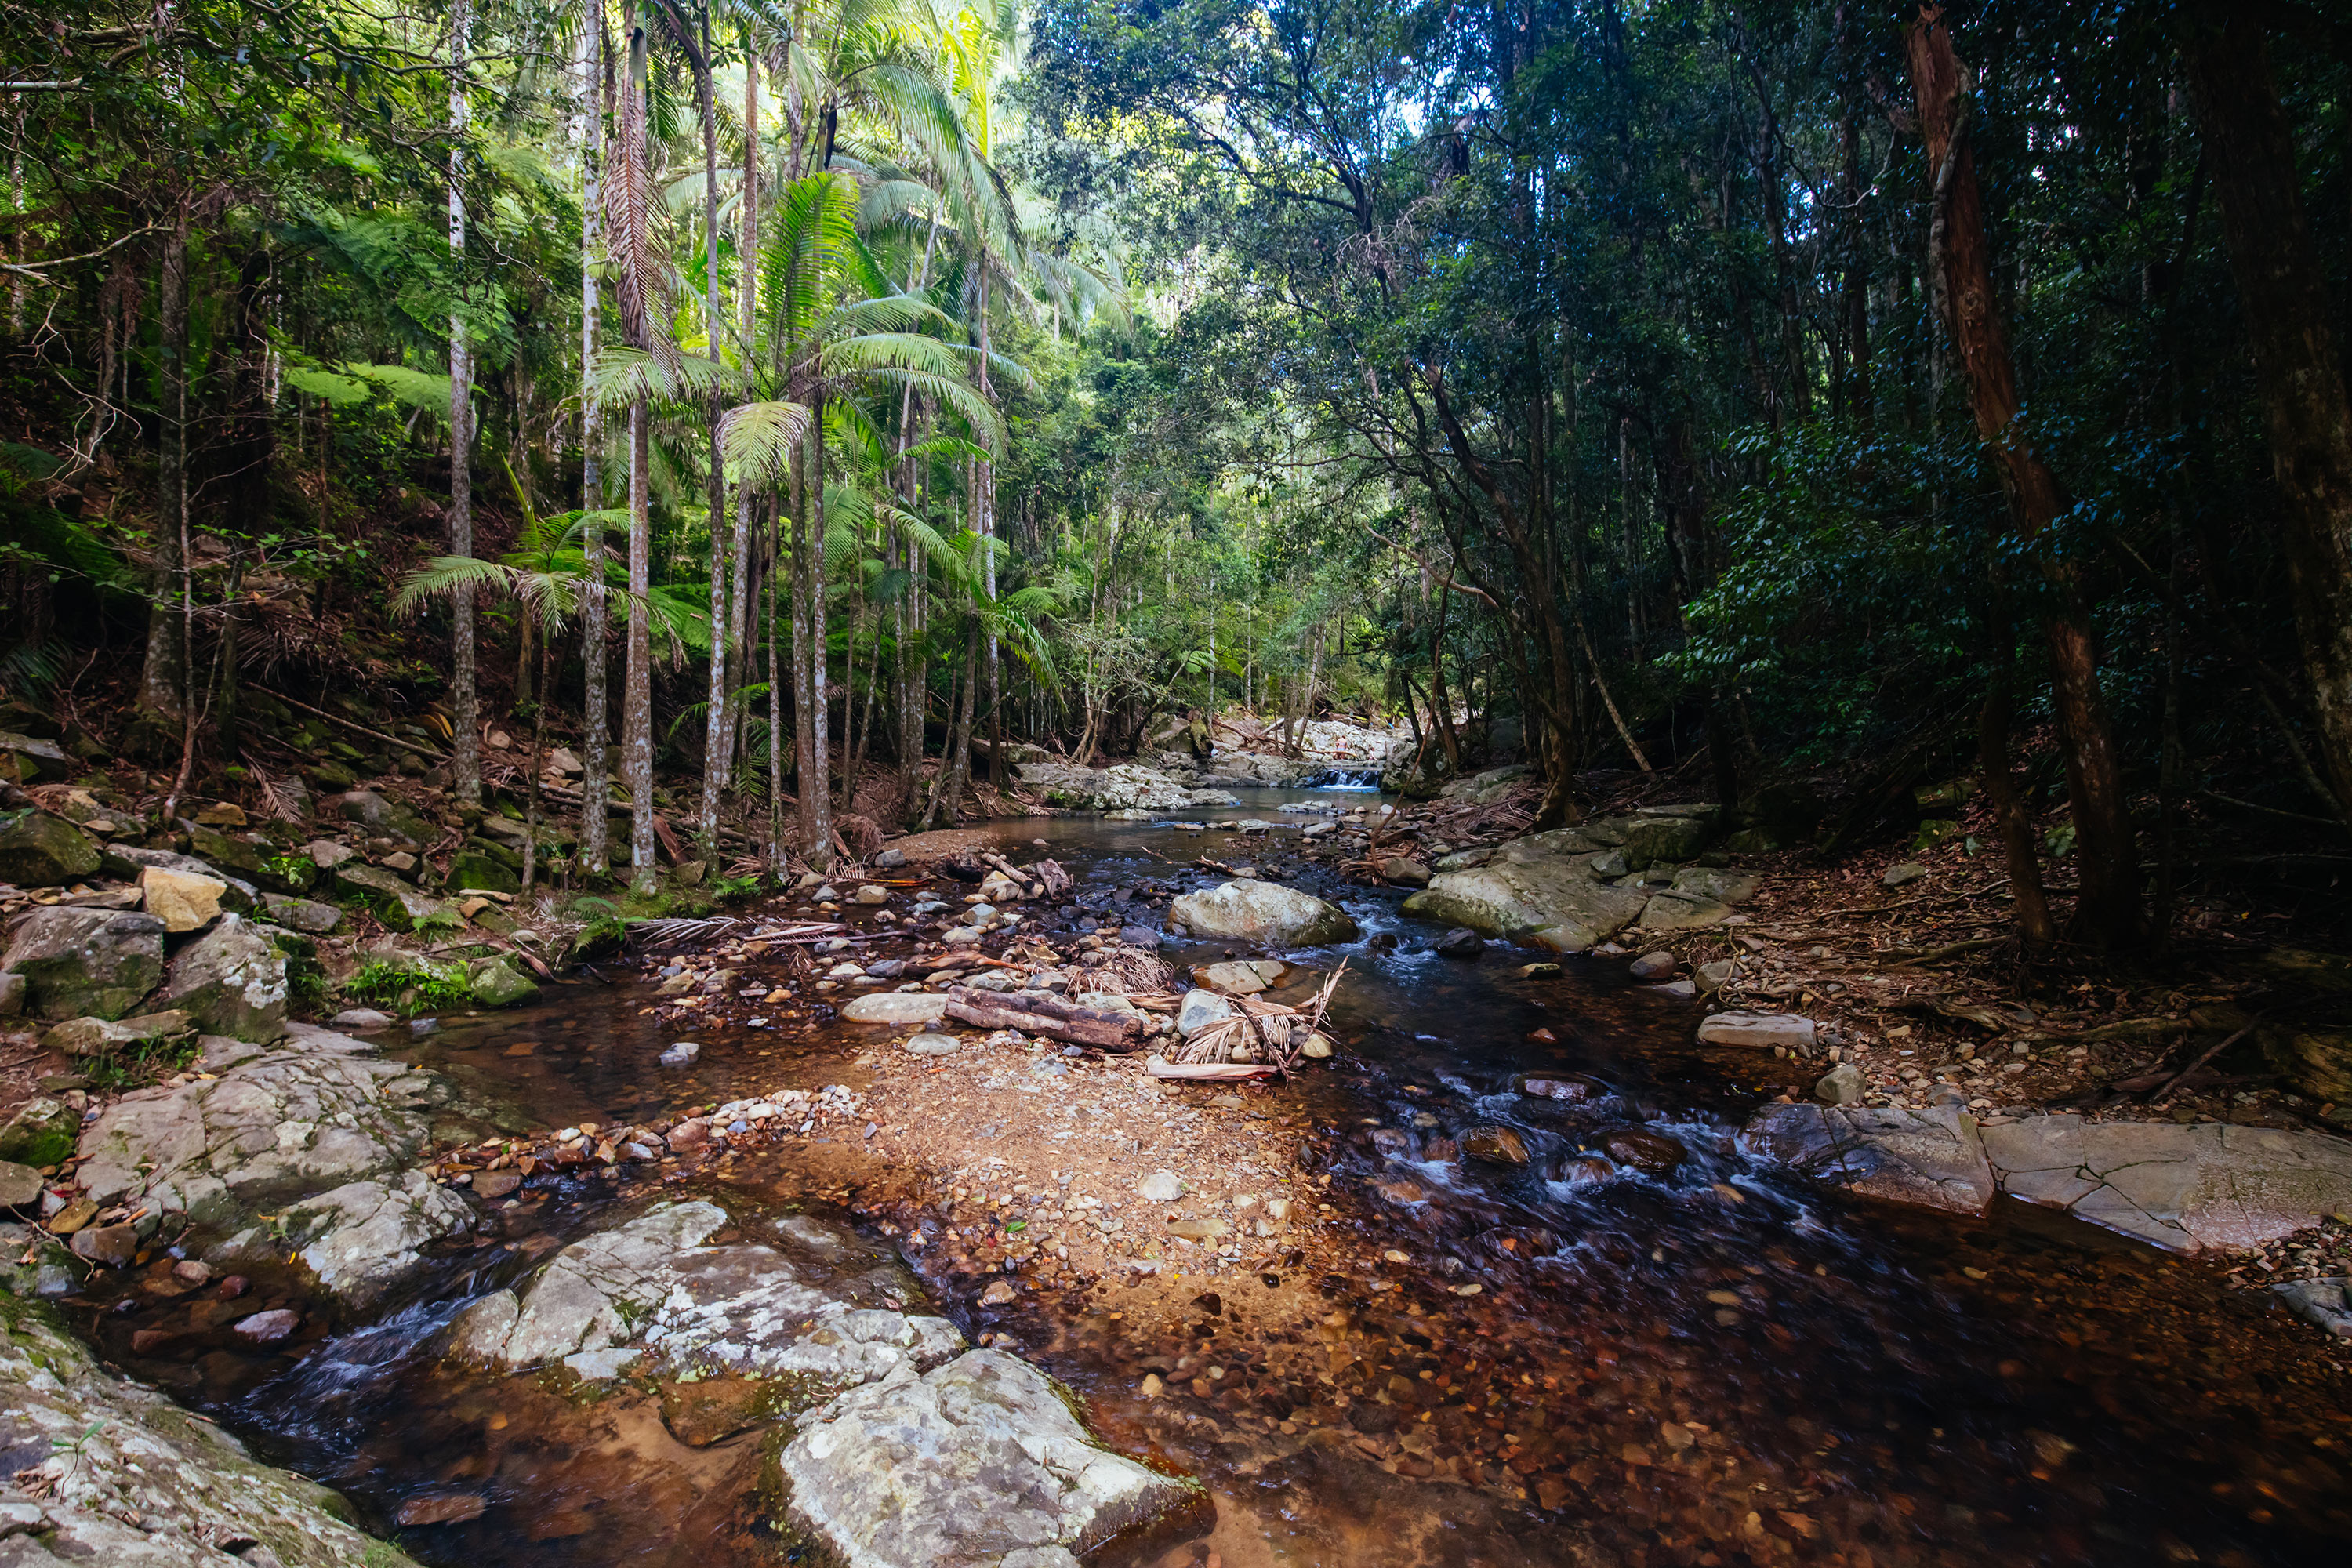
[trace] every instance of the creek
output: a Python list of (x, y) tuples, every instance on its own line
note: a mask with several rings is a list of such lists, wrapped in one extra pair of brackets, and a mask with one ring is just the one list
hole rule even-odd
[[(1494, 944), (1469, 963), (1418, 950), (1436, 931), (1399, 918), (1394, 893), (1339, 882), (1298, 854), (1286, 804), (1366, 805), (1362, 792), (1248, 791), (1245, 805), (1187, 817), (1286, 821), (1265, 837), (1088, 818), (1004, 822), (982, 832), (1013, 858), (1057, 857), (1106, 920), (1159, 918), (1104, 897), (1209, 855), (1328, 894), (1364, 927), (1360, 942), (1295, 956), (1319, 969), (1349, 962), (1331, 1020), (1348, 1050), (1269, 1097), (1308, 1120), (1303, 1182), (1330, 1176), (1318, 1241), (1271, 1269), (1114, 1282), (1039, 1294), (1003, 1311), (858, 1212), (832, 1149), (779, 1150), (661, 1189), (719, 1197), (740, 1215), (803, 1209), (852, 1225), (872, 1250), (844, 1271), (902, 1257), (968, 1333), (993, 1333), (1079, 1393), (1109, 1443), (1202, 1478), (1219, 1503), (1216, 1533), (1160, 1561), (1368, 1568), (1431, 1563), (2294, 1563), (2337, 1561), (2352, 1526), (2347, 1383), (2267, 1296), (2226, 1289), (2219, 1266), (2166, 1256), (2079, 1222), (2005, 1201), (1982, 1221), (1864, 1203), (1815, 1188), (1743, 1156), (1733, 1134), (1759, 1097), (1785, 1086), (1772, 1061), (1695, 1047), (1696, 1009), (1628, 985), (1621, 961), (1570, 958), (1558, 976), (1521, 976), (1533, 954)], [(369, 1321), (330, 1322), (266, 1350), (187, 1334), (133, 1342), (149, 1309), (131, 1295), (90, 1308), (87, 1331), (112, 1360), (235, 1430), (264, 1456), (331, 1483), (388, 1531), (404, 1500), (456, 1485), (489, 1500), (479, 1516), (396, 1530), (402, 1547), (432, 1565), (730, 1564), (785, 1559), (762, 1510), (761, 1430), (697, 1447), (688, 1418), (644, 1390), (589, 1401), (540, 1378), (468, 1373), (441, 1359), (435, 1337), (465, 1305), (645, 1202), (647, 1184), (594, 1173), (539, 1179), (519, 1194), (503, 1237), (436, 1259), (428, 1277)], [(400, 1052), (535, 1125), (635, 1122), (790, 1083), (862, 1086), (874, 1028), (699, 1029), (700, 1058), (682, 1071), (655, 1063), (679, 1027), (650, 1017), (643, 983), (564, 986), (539, 1009), (457, 1021)], [(1519, 1166), (1445, 1158), (1437, 1142), (1492, 1126), (1515, 1131), (1531, 1157)], [(1664, 1174), (1582, 1157), (1632, 1130), (1683, 1146)], [(1582, 1085), (1570, 1100), (1516, 1092), (1529, 1073)], [(1176, 963), (1224, 956), (1217, 944), (1170, 942)]]

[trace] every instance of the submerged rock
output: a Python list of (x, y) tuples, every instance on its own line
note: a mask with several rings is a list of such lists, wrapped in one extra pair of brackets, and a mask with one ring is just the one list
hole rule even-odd
[(841, 1016), (848, 1022), (879, 1024), (934, 1024), (944, 1018), (949, 999), (944, 993), (881, 992), (859, 996), (844, 1006)]
[(1948, 1105), (1923, 1110), (1843, 1108), (1796, 1104), (1767, 1107), (1740, 1135), (1752, 1152), (1787, 1164), (1801, 1173), (1867, 1195), (1972, 1215), (1982, 1215), (1994, 1194), (1996, 1181), (1977, 1121), (1958, 1107)]
[(1266, 946), (1309, 946), (1353, 941), (1360, 933), (1357, 923), (1336, 906), (1300, 890), (1252, 879), (1237, 879), (1212, 889), (1186, 894), (1172, 900), (1168, 916), (1169, 930), (1176, 933), (1242, 941)]
[[(657, 1369), (675, 1373), (717, 1369), (755, 1377), (791, 1378), (807, 1403), (894, 1371), (934, 1366), (963, 1347), (961, 1333), (942, 1318), (856, 1305), (864, 1290), (827, 1283), (774, 1247), (750, 1244), (707, 1246), (708, 1238), (730, 1223), (725, 1209), (700, 1200), (660, 1205), (628, 1224), (565, 1247), (524, 1291), (499, 1290), (467, 1310), (452, 1327), (452, 1352), (463, 1360), (515, 1371), (561, 1363), (584, 1378), (612, 1377), (631, 1362), (604, 1352), (634, 1351)], [(792, 1221), (799, 1243), (836, 1259), (851, 1255), (853, 1240), (803, 1217)]]
[(978, 1349), (925, 1373), (904, 1366), (878, 1383), (844, 1394), (812, 1415), (776, 1460), (793, 1521), (845, 1561), (867, 1568), (1070, 1568), (1116, 1539), (1140, 1557), (1207, 1531), (1214, 1509), (1198, 1484), (1171, 1478), (1097, 1446), (1057, 1386), (1034, 1368), (1003, 1352)]

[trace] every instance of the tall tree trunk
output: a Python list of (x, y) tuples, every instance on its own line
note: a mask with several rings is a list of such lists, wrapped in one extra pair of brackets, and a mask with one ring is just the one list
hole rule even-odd
[[(974, 492), (976, 531), (982, 538), (983, 589), (992, 605), (997, 595), (995, 465), (984, 449), (976, 461)], [(1001, 794), (1006, 784), (1003, 720), (999, 639), (992, 624), (986, 638), (985, 660), (992, 744), (989, 771), (991, 786)], [(983, 260), (976, 314), (979, 393), (984, 401), (993, 403), (990, 364), (990, 286)]]
[(633, 891), (650, 895), (657, 886), (655, 855), (651, 696), (649, 457), (649, 423), (646, 398), (641, 395), (632, 403), (629, 417), (629, 585), (622, 745), (622, 773), (630, 795), (632, 817), (630, 884)]
[(1462, 754), (1453, 713), (1453, 700), (1446, 682), (1444, 662), (1444, 638), (1452, 590), (1441, 584), (1438, 590), (1438, 606), (1430, 639), (1431, 679), (1431, 703), (1433, 724), (1444, 756), (1449, 778), (1461, 775)]
[(981, 637), (980, 623), (976, 615), (968, 632), (960, 684), (961, 693), (958, 708), (950, 725), (939, 783), (919, 827), (927, 832), (937, 823), (952, 829), (959, 821), (962, 799), (969, 783), (971, 751)]
[[(752, 649), (748, 638), (756, 587), (753, 578), (753, 496), (751, 485), (739, 485), (736, 489), (731, 591), (726, 635), (730, 652), (723, 749), (726, 773), (731, 776), (736, 749), (744, 728), (742, 689), (749, 683)], [(760, 237), (759, 58), (756, 52), (748, 52), (745, 63), (744, 144), (740, 205), (740, 216), (739, 306), (742, 352), (747, 366), (752, 361), (757, 322), (757, 288)]]
[[(719, 808), (730, 769), (728, 749), (731, 732), (728, 713), (730, 649), (727, 643), (734, 547), (727, 536), (726, 485), (719, 443), (720, 398), (714, 395), (709, 406), (708, 503), (709, 542), (709, 631), (711, 650), (706, 710), (704, 769), (698, 826), (700, 854), (715, 871), (719, 863)], [(701, 47), (694, 63), (705, 154), (705, 328), (709, 357), (720, 363), (724, 319), (719, 274), (719, 247), (717, 116), (708, 3), (700, 10)], [(743, 261), (748, 272), (756, 261), (749, 252)]]
[(786, 865), (783, 840), (783, 763), (785, 738), (782, 707), (785, 688), (779, 667), (780, 658), (776, 630), (779, 614), (778, 580), (784, 575), (780, 532), (783, 509), (777, 498), (770, 496), (766, 531), (766, 602), (763, 631), (767, 650), (767, 683), (770, 825), (768, 852), (772, 871), (781, 879)]
[[(451, 680), (454, 737), (452, 758), (455, 790), (460, 802), (478, 805), (481, 795), (474, 594), (468, 587), (453, 594)], [(471, 349), (461, 303), (451, 310), (449, 355), (451, 379), (449, 542), (451, 553), (461, 558), (473, 555), (470, 451), (473, 430), (470, 402)], [(467, 221), (462, 184), (464, 141), (467, 132), (467, 101), (465, 84), (470, 26), (470, 0), (454, 0), (451, 15), (449, 121), (452, 139), (448, 161), (448, 228), (452, 274), (462, 300)]]
[[(598, 280), (602, 266), (602, 164), (604, 110), (609, 89), (602, 0), (583, 30), (583, 90), (580, 101), (583, 163), (583, 211), (581, 346), (583, 396), (582, 507), (592, 514), (605, 508), (601, 464), (605, 426), (592, 376), (600, 343), (601, 309)], [(591, 521), (582, 530), (584, 573), (582, 587), (583, 746), (582, 816), (578, 860), (584, 876), (603, 877), (609, 869), (608, 824), (609, 769), (608, 656), (609, 619), (601, 527)]]
[(2264, 10), (2208, 2), (2189, 11), (2186, 56), (2197, 111), (2210, 160), (2232, 274), (2251, 336), (2276, 480), (2284, 506), (2284, 553), (2297, 631), (2318, 718), (2326, 778), (2340, 813), (2352, 814), (2352, 398), (2328, 322), (2334, 302), (2315, 249), (2295, 170), (2293, 132), (2279, 100), (2267, 55)]
[(2056, 476), (2012, 427), (2019, 406), (2014, 371), (1994, 293), (1982, 205), (1966, 126), (1969, 83), (1937, 8), (1926, 7), (1908, 37), (1908, 52), (1934, 184), (1935, 226), (1949, 325), (1970, 384), (1972, 411), (1980, 437), (1994, 449), (2017, 527), (2038, 548), (2053, 602), (2044, 619), (2051, 657), (2053, 700), (2064, 756), (2081, 870), (2074, 932), (2092, 945), (2113, 948), (2137, 943), (2146, 931), (2135, 842), (2098, 675), (2095, 642), (2074, 572), (2048, 549), (2047, 535), (2062, 509)]
[(188, 491), (186, 474), (186, 414), (188, 367), (187, 258), (189, 226), (186, 198), (174, 196), (174, 213), (163, 247), (158, 293), (161, 338), (161, 425), (158, 460), (158, 522), (148, 630), (138, 706), (143, 753), (160, 760), (176, 754), (187, 721), (186, 673), (191, 654), (186, 637), (189, 563), (186, 552)]

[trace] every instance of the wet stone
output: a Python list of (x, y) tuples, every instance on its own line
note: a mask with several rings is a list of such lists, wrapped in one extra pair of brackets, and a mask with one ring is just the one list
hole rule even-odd
[(1528, 1163), (1529, 1153), (1523, 1137), (1516, 1129), (1499, 1125), (1489, 1125), (1473, 1129), (1464, 1134), (1460, 1141), (1462, 1151), (1469, 1158), (1489, 1163), (1521, 1166)]
[(1687, 1159), (1687, 1151), (1679, 1141), (1670, 1136), (1641, 1129), (1618, 1129), (1604, 1132), (1596, 1142), (1617, 1163), (1654, 1177), (1669, 1176)]
[(394, 1522), (404, 1528), (465, 1522), (479, 1518), (486, 1510), (485, 1498), (475, 1493), (447, 1493), (409, 1498), (399, 1505), (394, 1515)]

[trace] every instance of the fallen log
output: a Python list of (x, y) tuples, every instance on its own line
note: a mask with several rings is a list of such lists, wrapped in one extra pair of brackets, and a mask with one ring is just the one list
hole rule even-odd
[(1239, 1081), (1271, 1078), (1282, 1069), (1271, 1064), (1242, 1063), (1170, 1063), (1156, 1056), (1146, 1059), (1145, 1069), (1148, 1077), (1157, 1079), (1187, 1080)]
[(1082, 1007), (1044, 992), (991, 993), (958, 986), (948, 991), (947, 1017), (981, 1028), (1010, 1029), (1120, 1054), (1141, 1048), (1145, 1029), (1144, 1020), (1123, 1013)]

